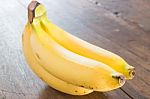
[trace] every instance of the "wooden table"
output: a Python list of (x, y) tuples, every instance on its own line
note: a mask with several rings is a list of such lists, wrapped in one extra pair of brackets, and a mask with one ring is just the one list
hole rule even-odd
[(122, 88), (112, 91), (104, 93), (96, 92), (90, 94), (85, 96), (73, 96), (62, 93), (55, 90), (49, 87), (34, 74), (29, 67), (26, 62), (24, 58), (22, 50), (21, 37), (22, 32), (27, 20), (27, 6), (31, 0), (2, 0), (0, 3), (0, 67), (0, 99), (131, 99), (150, 99), (150, 1), (148, 0), (84, 0), (40, 0), (46, 7), (48, 12), (48, 16), (51, 21), (64, 29), (69, 32), (89, 42), (106, 49), (111, 51), (119, 55), (125, 59), (128, 63), (136, 67), (136, 75), (134, 79), (126, 82), (126, 84)]

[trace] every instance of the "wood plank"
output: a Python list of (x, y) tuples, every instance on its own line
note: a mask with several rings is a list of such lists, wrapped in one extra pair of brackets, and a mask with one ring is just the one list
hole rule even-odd
[(149, 23), (150, 24), (149, 20), (150, 16), (150, 1), (148, 0), (123, 0), (125, 1), (121, 0), (87, 0), (90, 2), (109, 11), (118, 17), (120, 17), (125, 20), (132, 24), (133, 24), (138, 27), (139, 27), (145, 31), (150, 32), (150, 27)]

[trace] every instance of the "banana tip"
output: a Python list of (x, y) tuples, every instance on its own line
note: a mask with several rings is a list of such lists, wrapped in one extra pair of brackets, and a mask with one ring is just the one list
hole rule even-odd
[(129, 74), (131, 79), (135, 76), (136, 72), (135, 73), (135, 68), (131, 68), (133, 69), (127, 69), (129, 70)]
[(117, 79), (119, 84), (120, 84), (120, 86), (124, 85), (124, 84), (126, 80), (124, 75), (113, 75), (112, 77)]
[(124, 84), (126, 80), (125, 81), (125, 76), (121, 75), (117, 78), (119, 78), (119, 83), (121, 86), (124, 85)]

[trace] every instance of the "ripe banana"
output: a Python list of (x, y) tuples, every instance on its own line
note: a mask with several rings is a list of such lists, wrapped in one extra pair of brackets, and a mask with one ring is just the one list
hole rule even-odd
[[(48, 36), (54, 37), (52, 38), (64, 47), (73, 52), (89, 58), (102, 62), (106, 64), (115, 70), (123, 74), (124, 74), (127, 79), (131, 79), (133, 78), (135, 74), (135, 70), (134, 67), (130, 66), (126, 61), (119, 56), (113, 53), (101, 48), (87, 42), (70, 34), (62, 29), (55, 25), (51, 22), (48, 19), (46, 15), (46, 11), (44, 7), (45, 6), (41, 6), (41, 9), (44, 9), (43, 11), (44, 13), (43, 15), (41, 27), (44, 28), (42, 29), (50, 35)], [(42, 10), (41, 11), (41, 16), (42, 14)]]
[(125, 81), (123, 75), (113, 70), (113, 69), (106, 65), (100, 62), (81, 56), (66, 49), (60, 45), (56, 42), (50, 37), (48, 35), (45, 31), (43, 31), (41, 27), (41, 23), (40, 19), (42, 19), (42, 15), (41, 17), (35, 18), (31, 24), (34, 31), (31, 35), (30, 42), (33, 53), (38, 62), (50, 73), (56, 77), (64, 81), (68, 82), (72, 84), (97, 91), (109, 91), (118, 88), (123, 85)]
[(28, 9), (28, 22), (23, 33), (23, 49), (25, 57), (28, 63), (32, 69), (38, 76), (52, 87), (55, 89), (60, 91), (66, 93), (74, 95), (84, 95), (90, 93), (94, 91), (99, 91), (103, 92), (112, 90), (120, 87), (124, 85), (125, 81), (125, 76), (120, 73), (116, 71), (109, 66), (103, 63), (102, 62), (84, 55), (83, 56), (72, 50), (68, 48), (64, 48), (66, 47), (60, 43), (52, 36), (51, 35), (46, 27), (45, 23), (44, 22), (46, 18), (46, 12), (45, 8), (41, 4), (36, 1), (33, 1), (29, 4)]
[(55, 77), (45, 70), (36, 60), (32, 52), (30, 45), (30, 37), (32, 29), (30, 23), (27, 23), (27, 24), (24, 30), (23, 35), (22, 41), (23, 45), (23, 49), (24, 55), (28, 63), (32, 69), (41, 79), (47, 83), (53, 88), (62, 92), (73, 95), (83, 95), (88, 94), (94, 91), (92, 90), (87, 89), (80, 87), (76, 86), (63, 81)]

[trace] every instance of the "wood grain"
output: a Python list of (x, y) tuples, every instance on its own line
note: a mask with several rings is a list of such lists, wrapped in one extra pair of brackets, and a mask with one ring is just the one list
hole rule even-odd
[(55, 90), (49, 87), (34, 74), (28, 66), (25, 60), (22, 52), (21, 37), (22, 32), (27, 20), (27, 7), (30, 1), (30, 0), (5, 0), (2, 2), (0, 1), (1, 6), (0, 7), (0, 25), (0, 99), (131, 99), (146, 99), (150, 98), (150, 76), (149, 78), (150, 72), (150, 35), (149, 30), (150, 32), (150, 2), (147, 0), (135, 0), (134, 2), (131, 0), (96, 0), (98, 1), (90, 0), (40, 0), (46, 7), (48, 12), (48, 16), (51, 21), (74, 35), (79, 37), (89, 42), (106, 49), (111, 51), (121, 56), (130, 64), (136, 67), (136, 76), (133, 80), (129, 81), (120, 89), (105, 93), (95, 92), (85, 96), (73, 96), (62, 93)]
[(150, 32), (150, 27), (149, 23), (150, 24), (149, 20), (150, 16), (149, 17), (150, 13), (150, 1), (148, 0), (123, 0), (125, 1), (121, 0), (87, 0), (89, 1), (95, 5), (96, 5), (105, 9), (108, 11), (109, 11), (118, 17), (120, 17), (124, 20), (130, 24), (132, 24), (138, 27), (139, 28), (143, 29), (145, 31)]

